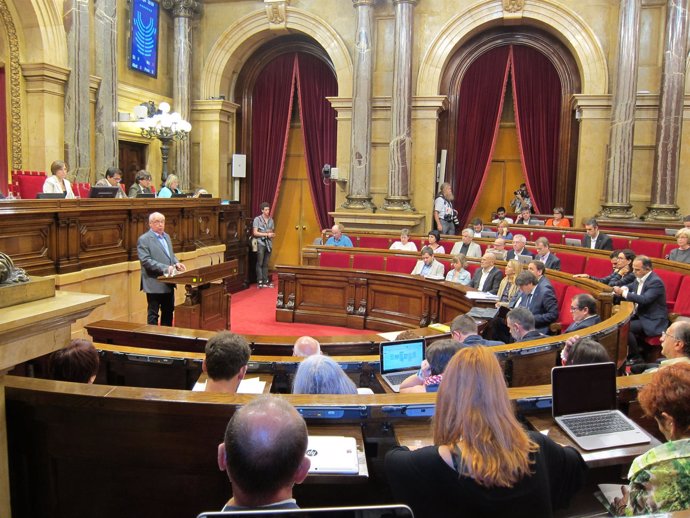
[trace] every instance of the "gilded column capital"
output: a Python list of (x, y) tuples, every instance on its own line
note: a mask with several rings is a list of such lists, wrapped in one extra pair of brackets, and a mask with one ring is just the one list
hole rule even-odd
[(191, 18), (196, 14), (200, 13), (201, 9), (201, 0), (162, 0), (161, 3), (164, 9), (172, 11), (174, 17), (180, 17)]

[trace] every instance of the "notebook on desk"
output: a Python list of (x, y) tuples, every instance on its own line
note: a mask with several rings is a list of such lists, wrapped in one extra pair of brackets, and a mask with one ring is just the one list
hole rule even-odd
[(306, 455), (310, 458), (311, 464), (308, 473), (315, 474), (359, 474), (359, 464), (356, 439), (354, 437), (336, 436), (315, 436), (309, 435)]
[(423, 338), (412, 339), (412, 340), (380, 342), (380, 368), (382, 377), (393, 391), (399, 392), (401, 382), (410, 375), (418, 372), (422, 362), (425, 358), (425, 342)]
[(624, 446), (651, 442), (648, 435), (626, 416), (616, 409), (616, 368), (613, 362), (556, 367), (551, 372), (553, 402), (552, 407), (553, 416), (557, 423), (576, 444), (584, 450), (592, 450)]

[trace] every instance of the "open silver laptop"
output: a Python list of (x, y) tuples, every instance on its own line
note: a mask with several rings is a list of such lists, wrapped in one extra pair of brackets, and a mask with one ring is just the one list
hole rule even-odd
[(569, 246), (583, 247), (582, 246), (582, 240), (575, 238), (565, 238), (565, 244)]
[(355, 474), (359, 473), (359, 464), (356, 440), (354, 437), (336, 436), (315, 436), (309, 435), (306, 455), (312, 461), (308, 473), (315, 474)]
[(556, 367), (552, 370), (551, 377), (552, 381), (553, 417), (566, 434), (583, 450), (592, 450), (651, 442), (649, 436), (632, 421), (616, 409), (616, 368), (613, 362)]
[(382, 377), (392, 390), (396, 392), (400, 391), (400, 385), (408, 376), (417, 372), (421, 366), (422, 361), (425, 359), (425, 340), (421, 338), (411, 340), (382, 342), (380, 345), (380, 368)]
[(532, 256), (524, 254), (525, 255), (516, 255), (515, 257), (519, 262), (520, 263), (524, 265), (528, 265), (534, 259)]

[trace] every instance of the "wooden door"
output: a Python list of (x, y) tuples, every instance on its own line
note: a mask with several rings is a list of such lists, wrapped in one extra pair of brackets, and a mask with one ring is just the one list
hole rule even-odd
[(146, 157), (147, 145), (143, 144), (125, 141), (119, 141), (119, 161), (118, 166), (122, 171), (122, 183), (125, 188), (127, 193), (134, 182), (135, 176), (138, 171), (146, 168)]
[(275, 264), (290, 265), (299, 265), (301, 260), (301, 250), (303, 246), (311, 242), (320, 235), (321, 230), (317, 220), (312, 197), (308, 181), (302, 128), (293, 126), (289, 132), (285, 166), (277, 203), (273, 215), (276, 226), (276, 236), (273, 243), (273, 250), (269, 267), (272, 268)]

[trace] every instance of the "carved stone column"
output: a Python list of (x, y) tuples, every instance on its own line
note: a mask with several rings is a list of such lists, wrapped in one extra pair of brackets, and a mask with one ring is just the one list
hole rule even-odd
[(95, 47), (95, 75), (100, 77), (100, 84), (96, 96), (95, 125), (95, 166), (96, 176), (103, 175), (108, 167), (117, 166), (118, 162), (118, 132), (116, 124), (117, 114), (117, 0), (95, 0), (95, 39), (98, 43)]
[[(65, 0), (63, 12), (64, 24), (67, 38), (68, 58), (68, 64), (71, 70), (65, 91), (65, 102), (64, 106), (65, 122), (64, 147), (64, 159), (68, 164), (70, 172), (76, 181), (87, 182), (91, 180), (90, 157), (91, 153), (90, 128), (91, 124), (89, 91), (90, 75), (89, 67), (90, 61), (90, 33), (89, 4), (88, 0)], [(57, 156), (52, 160), (60, 160), (63, 156)]]
[(666, 33), (658, 119), (657, 124), (655, 158), (651, 190), (652, 196), (648, 211), (641, 217), (648, 220), (679, 221), (681, 217), (676, 201), (677, 195), (681, 134), (682, 130), (685, 81), (688, 29), (688, 0), (667, 0)]
[(357, 13), (357, 24), (355, 40), (355, 69), (354, 74), (351, 149), (351, 164), (349, 188), (343, 208), (356, 209), (375, 209), (369, 190), (371, 166), (371, 109), (373, 66), (373, 5), (375, 0), (352, 0)]
[(395, 10), (395, 44), (393, 74), (393, 86), (391, 112), (391, 141), (389, 145), (389, 170), (388, 195), (385, 200), (384, 209), (389, 210), (413, 210), (410, 204), (409, 191), (411, 136), (412, 69), (413, 17), (413, 11), (418, 0), (394, 0)]
[(619, 219), (629, 219), (637, 217), (631, 210), (630, 197), (635, 110), (637, 83), (638, 48), (641, 0), (621, 0), (620, 5), (617, 73), (613, 95), (610, 136), (607, 157), (605, 200), (599, 215), (604, 218)]
[[(173, 111), (179, 112), (183, 119), (189, 120), (191, 109), (191, 36), (191, 18), (200, 11), (201, 2), (197, 0), (163, 0), (162, 5), (164, 9), (172, 10), (174, 21), (173, 39), (174, 47), (173, 90)], [(175, 149), (174, 173), (178, 176), (182, 188), (187, 190), (190, 186), (190, 140), (186, 139), (176, 142)]]

